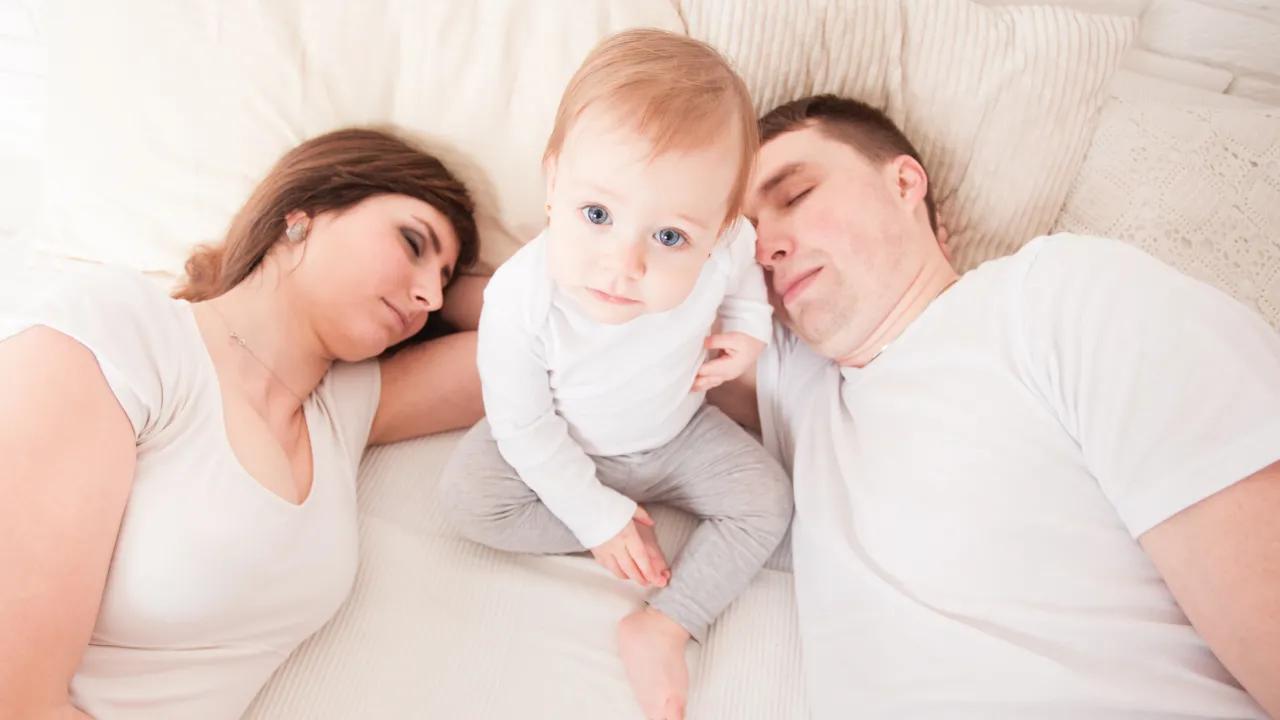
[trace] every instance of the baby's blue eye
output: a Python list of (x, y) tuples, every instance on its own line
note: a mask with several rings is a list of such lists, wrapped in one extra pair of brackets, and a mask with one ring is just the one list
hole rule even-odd
[(608, 210), (598, 205), (588, 205), (582, 209), (583, 216), (590, 222), (597, 225), (601, 225), (608, 224), (611, 219)]
[(664, 246), (673, 248), (681, 246), (687, 241), (684, 235), (679, 231), (668, 227), (657, 232), (654, 236), (656, 240)]

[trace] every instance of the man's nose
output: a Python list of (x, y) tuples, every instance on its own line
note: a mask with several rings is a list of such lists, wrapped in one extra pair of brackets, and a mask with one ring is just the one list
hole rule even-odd
[(789, 234), (782, 229), (775, 226), (767, 227), (762, 226), (757, 228), (756, 261), (765, 268), (770, 268), (783, 260), (795, 250)]

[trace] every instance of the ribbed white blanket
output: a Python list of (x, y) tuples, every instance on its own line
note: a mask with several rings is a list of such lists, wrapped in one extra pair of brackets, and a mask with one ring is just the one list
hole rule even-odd
[[(245, 716), (252, 720), (351, 718), (424, 718), (456, 720), (641, 720), (616, 652), (613, 629), (617, 620), (643, 603), (642, 589), (613, 579), (589, 557), (531, 557), (495, 552), (461, 539), (446, 525), (435, 495), (437, 476), (459, 436), (445, 435), (374, 450), (366, 457), (360, 478), (361, 566), (352, 596), (331, 623), (298, 650), (277, 673)], [(714, 628), (706, 646), (689, 648), (693, 687), (689, 713), (690, 720), (800, 720), (809, 716), (800, 676), (792, 581), (780, 552)], [(655, 509), (661, 543), (669, 557), (686, 539), (694, 523), (686, 515)]]

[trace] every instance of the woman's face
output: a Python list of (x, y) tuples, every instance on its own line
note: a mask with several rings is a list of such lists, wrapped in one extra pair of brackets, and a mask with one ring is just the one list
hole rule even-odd
[(326, 352), (335, 359), (352, 362), (374, 357), (421, 331), (430, 313), (440, 310), (444, 287), (454, 274), (460, 247), (453, 227), (443, 214), (424, 201), (401, 195), (378, 195), (342, 211), (322, 213), (311, 219), (298, 212), (286, 219), (291, 224), (300, 221), (310, 226), (304, 241), (295, 245), (284, 241), (285, 267), (297, 267), (290, 275), (306, 315)]

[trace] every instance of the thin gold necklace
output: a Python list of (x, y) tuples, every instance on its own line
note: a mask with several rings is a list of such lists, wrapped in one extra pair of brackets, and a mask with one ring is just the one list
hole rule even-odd
[(260, 365), (283, 387), (301, 403), (305, 402), (302, 397), (296, 392), (266, 363), (252, 350), (244, 338), (235, 330), (231, 326), (224, 314), (212, 303), (208, 303), (209, 307), (218, 315), (228, 333), (228, 337), (233, 343), (241, 348)]
[[(926, 309), (947, 290), (957, 283), (961, 276), (957, 276), (952, 280), (941, 288), (933, 297), (925, 307)], [(878, 358), (892, 343), (892, 341), (885, 344), (870, 358), (866, 362), (862, 367), (865, 367)]]

